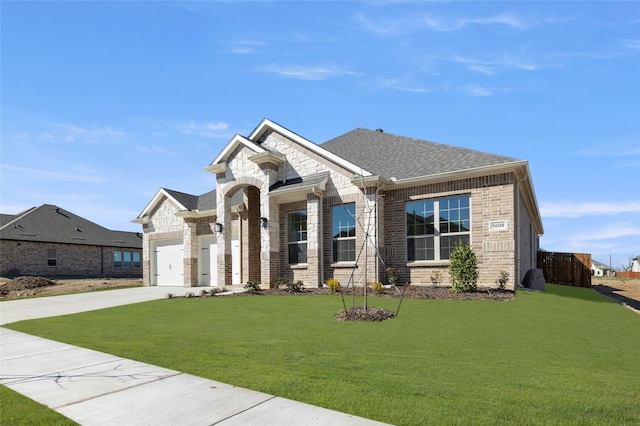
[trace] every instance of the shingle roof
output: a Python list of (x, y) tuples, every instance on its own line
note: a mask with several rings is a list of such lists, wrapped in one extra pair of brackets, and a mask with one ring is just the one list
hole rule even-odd
[(3, 222), (0, 228), (0, 239), (6, 240), (30, 241), (116, 247), (142, 248), (142, 237), (140, 233), (110, 230), (58, 207), (54, 205), (45, 204), (39, 207), (35, 207), (17, 215), (13, 215), (13, 221)]
[(216, 201), (216, 190), (213, 190), (199, 196), (189, 194), (178, 191), (162, 188), (165, 191), (189, 211), (197, 210), (199, 211), (203, 211), (216, 209), (217, 204)]
[(465, 170), (514, 162), (519, 160), (511, 158), (458, 147), (435, 143), (417, 139), (395, 135), (383, 132), (358, 128), (343, 135), (330, 140), (320, 145), (324, 149), (349, 161), (376, 175), (386, 178), (405, 179)]

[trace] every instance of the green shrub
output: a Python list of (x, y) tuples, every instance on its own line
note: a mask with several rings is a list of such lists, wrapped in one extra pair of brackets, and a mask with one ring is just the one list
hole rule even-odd
[(208, 290), (206, 289), (202, 289), (200, 295), (203, 297), (207, 297), (209, 294)]
[(327, 281), (326, 286), (333, 292), (339, 292), (341, 288), (341, 284), (340, 283), (337, 279), (333, 278), (332, 278)]
[(285, 277), (280, 277), (274, 281), (274, 288), (279, 289), (277, 288), (283, 287), (287, 287), (289, 284), (290, 286), (291, 281), (289, 278)]
[(473, 292), (477, 290), (478, 271), (476, 255), (468, 244), (463, 243), (459, 243), (451, 253), (448, 270), (451, 276), (451, 283), (452, 291), (457, 293), (466, 292)]
[(504, 290), (508, 281), (509, 275), (509, 273), (503, 270), (500, 273), (499, 277), (496, 281), (496, 284), (498, 284), (498, 289), (500, 290)]
[(295, 282), (289, 281), (285, 284), (285, 292), (302, 292), (304, 289), (304, 285), (302, 281), (299, 280)]
[(167, 293), (166, 298), (169, 299), (175, 298), (175, 295), (171, 293)]
[(250, 280), (244, 285), (244, 289), (248, 291), (247, 292), (255, 294), (261, 291), (260, 282), (256, 280)]
[(373, 290), (376, 294), (380, 294), (384, 293), (385, 289), (382, 283), (378, 282), (374, 282), (371, 286), (372, 292)]
[(388, 280), (390, 284), (395, 285), (397, 284), (399, 277), (399, 269), (392, 267), (388, 267), (386, 270), (388, 276)]
[(441, 285), (442, 281), (442, 276), (441, 272), (437, 271), (431, 276), (431, 280), (433, 287), (437, 288)]

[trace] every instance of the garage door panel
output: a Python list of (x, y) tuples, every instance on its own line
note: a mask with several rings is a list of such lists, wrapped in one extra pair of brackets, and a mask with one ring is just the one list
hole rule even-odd
[(155, 258), (156, 286), (184, 286), (184, 266), (183, 245), (181, 240), (175, 241), (164, 241), (156, 243), (154, 252)]

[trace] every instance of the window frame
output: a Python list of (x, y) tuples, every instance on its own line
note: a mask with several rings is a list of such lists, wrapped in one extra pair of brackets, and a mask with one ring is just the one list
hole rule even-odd
[[(308, 262), (307, 252), (308, 244), (308, 217), (307, 210), (300, 210), (287, 213), (287, 261), (289, 265), (306, 265)], [(292, 233), (291, 227), (293, 223), (300, 224), (304, 224), (304, 230), (300, 229), (293, 231), (299, 235), (301, 239), (292, 239)], [(293, 261), (291, 256), (293, 247), (298, 247), (297, 253), (299, 253), (298, 258)], [(294, 223), (294, 215), (304, 215), (305, 218), (304, 222), (296, 220)], [(301, 262), (300, 254), (302, 254), (303, 259)], [(305, 235), (303, 240), (301, 234)]]
[(123, 263), (123, 268), (128, 269), (130, 269), (132, 265), (132, 253), (129, 251), (124, 251), (123, 254), (122, 265)]
[(135, 268), (139, 268), (141, 265), (141, 253), (139, 252), (133, 252), (132, 255), (132, 267)]
[[(118, 250), (113, 252), (113, 267), (116, 268), (121, 268), (123, 264), (123, 256), (122, 251)], [(119, 259), (118, 261), (118, 257), (119, 255)]]
[[(406, 260), (408, 264), (423, 263), (448, 263), (450, 254), (458, 241), (462, 240), (469, 244), (471, 243), (472, 224), (471, 194), (459, 194), (443, 197), (405, 201), (405, 236)], [(431, 230), (431, 232), (417, 233), (416, 229), (421, 225), (410, 223), (409, 209), (411, 205), (431, 204), (431, 210), (424, 208), (423, 213), (432, 213), (432, 221), (423, 223), (424, 231)], [(425, 257), (417, 257), (416, 242), (426, 242), (421, 249), (425, 252)], [(450, 201), (458, 198), (457, 206), (450, 206)], [(451, 230), (452, 224), (457, 230)], [(449, 241), (451, 244), (445, 245), (445, 241)], [(415, 227), (411, 233), (411, 226)], [(428, 257), (431, 252), (432, 258)], [(460, 228), (466, 229), (461, 231)], [(426, 219), (430, 218), (422, 216)]]
[[(356, 238), (357, 234), (356, 223), (356, 203), (350, 203), (333, 206), (331, 210), (332, 242), (332, 264), (352, 264), (356, 262)], [(336, 212), (341, 211), (338, 209), (343, 209), (347, 216), (353, 220), (351, 228), (348, 221), (347, 226), (343, 227), (340, 223), (336, 229)], [(341, 236), (342, 232), (354, 235)], [(346, 259), (342, 258), (345, 253), (347, 254)], [(347, 246), (346, 249), (340, 246)], [(343, 228), (347, 229), (347, 231), (343, 231)], [(345, 213), (340, 212), (342, 216)]]
[[(50, 267), (57, 267), (57, 249), (55, 248), (47, 248), (47, 266)], [(52, 255), (53, 252), (53, 257)]]

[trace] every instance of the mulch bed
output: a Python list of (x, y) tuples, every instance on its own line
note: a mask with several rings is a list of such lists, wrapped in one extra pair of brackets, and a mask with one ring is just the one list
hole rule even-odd
[[(379, 294), (371, 290), (368, 291), (368, 296), (373, 297), (400, 298), (401, 292), (405, 291), (405, 298), (426, 299), (463, 300), (498, 300), (505, 301), (514, 299), (514, 292), (505, 290), (501, 291), (493, 290), (489, 291), (484, 289), (476, 292), (460, 293), (455, 293), (448, 287), (409, 286), (406, 290), (401, 286), (396, 289), (392, 288), (385, 288), (384, 292)], [(257, 293), (239, 293), (234, 296), (275, 295), (283, 295), (297, 296), (310, 295), (327, 295), (332, 294), (339, 295), (339, 293), (334, 293), (328, 288), (305, 288), (303, 291), (290, 293), (286, 292), (282, 289), (275, 289), (264, 289)], [(363, 295), (363, 288), (359, 287), (355, 289), (356, 295)], [(351, 297), (353, 289), (349, 289), (344, 292)]]

